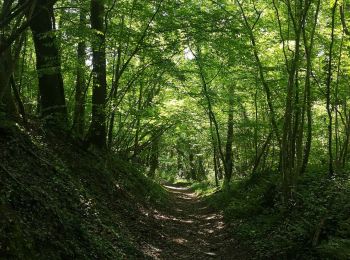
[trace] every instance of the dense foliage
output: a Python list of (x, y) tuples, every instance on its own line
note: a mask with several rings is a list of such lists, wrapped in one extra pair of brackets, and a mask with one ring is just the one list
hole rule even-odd
[(39, 124), (43, 131), (74, 140), (84, 148), (98, 153), (112, 155), (143, 170), (148, 177), (155, 179), (204, 181), (211, 187), (222, 187), (222, 191), (213, 195), (213, 205), (225, 210), (226, 221), (232, 222), (233, 236), (237, 236), (260, 257), (284, 257), (289, 258), (314, 257), (345, 259), (350, 257), (349, 199), (350, 87), (349, 29), (350, 5), (346, 0), (251, 0), (162, 0), (140, 1), (134, 0), (48, 1), (0, 0), (0, 128), (6, 128), (16, 123), (30, 129), (33, 124)]

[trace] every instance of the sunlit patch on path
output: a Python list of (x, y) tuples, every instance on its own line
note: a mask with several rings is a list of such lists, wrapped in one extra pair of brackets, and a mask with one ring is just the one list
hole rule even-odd
[(172, 196), (171, 204), (168, 210), (160, 212), (155, 210), (152, 215), (155, 221), (156, 231), (158, 238), (154, 238), (153, 245), (146, 244), (144, 249), (145, 253), (155, 259), (245, 259), (234, 252), (225, 250), (228, 248), (234, 248), (225, 228), (222, 213), (213, 211), (209, 208), (204, 201), (197, 197), (195, 193), (187, 186), (173, 185), (163, 185)]

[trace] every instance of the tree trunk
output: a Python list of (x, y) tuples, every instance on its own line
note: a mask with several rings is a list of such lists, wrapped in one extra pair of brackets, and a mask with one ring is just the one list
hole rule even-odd
[(267, 155), (267, 153), (266, 151), (270, 143), (272, 138), (273, 132), (271, 132), (266, 139), (266, 140), (262, 146), (261, 149), (260, 153), (256, 156), (252, 172), (252, 175), (256, 174), (258, 168), (260, 164), (262, 157)]
[(253, 52), (256, 63), (258, 68), (259, 74), (259, 76), (265, 92), (267, 104), (268, 104), (270, 121), (273, 129), (275, 133), (276, 138), (280, 146), (281, 146), (281, 139), (277, 122), (276, 117), (276, 115), (272, 100), (272, 93), (269, 85), (265, 77), (264, 71), (263, 64), (261, 61), (258, 51), (256, 40), (256, 39), (253, 32), (253, 28), (249, 23), (248, 18), (245, 13), (242, 5), (239, 0), (237, 2), (238, 4), (243, 17), (244, 23), (248, 31), (248, 34), (253, 48)]
[(226, 167), (225, 168), (225, 181), (226, 183), (230, 183), (232, 175), (233, 167), (233, 156), (232, 152), (233, 138), (233, 122), (234, 108), (233, 91), (233, 87), (234, 86), (230, 85), (229, 90), (228, 97), (229, 95), (229, 108), (227, 126), (227, 139), (226, 143), (225, 160)]
[(4, 110), (6, 117), (12, 120), (17, 121), (19, 118), (18, 110), (14, 101), (12, 90), (9, 86), (5, 90), (3, 101), (4, 105)]
[(210, 133), (212, 142), (213, 150), (213, 161), (215, 177), (215, 181), (217, 188), (219, 185), (219, 180), (222, 174), (221, 175), (220, 168), (220, 159), (218, 158), (217, 145), (213, 128), (213, 124), (211, 120), (209, 120), (210, 122)]
[[(78, 137), (83, 137), (84, 133), (85, 125), (85, 102), (87, 89), (86, 88), (85, 68), (86, 50), (86, 45), (85, 40), (80, 40), (78, 44), (77, 51), (77, 67), (75, 95), (75, 101), (73, 121), (73, 131)], [(86, 15), (82, 7), (80, 11), (80, 28), (84, 28), (86, 24)]]
[(303, 159), (299, 174), (302, 175), (305, 173), (307, 165), (308, 165), (309, 157), (311, 149), (312, 137), (312, 111), (311, 88), (311, 82), (310, 80), (312, 72), (312, 59), (314, 44), (314, 38), (317, 24), (321, 1), (318, 0), (314, 17), (314, 23), (311, 32), (310, 37), (310, 41), (308, 44), (307, 37), (305, 27), (303, 27), (303, 37), (305, 50), (306, 62), (305, 90), (306, 111), (307, 123), (307, 127), (306, 140), (304, 150)]
[[(18, 107), (18, 109), (19, 112), (22, 117), (23, 121), (26, 122), (26, 117), (24, 105), (22, 99), (21, 100), (20, 94), (16, 85), (16, 84), (13, 74), (10, 79), (10, 83), (12, 88), (13, 95)], [(17, 107), (15, 106), (14, 106), (16, 110), (15, 113), (17, 114)], [(15, 116), (18, 117), (17, 115)]]
[(154, 178), (155, 176), (156, 171), (159, 166), (159, 145), (160, 139), (159, 137), (153, 139), (151, 148), (150, 153), (150, 159), (149, 163), (150, 165), (150, 169), (148, 175), (149, 177)]
[[(4, 99), (5, 94), (8, 90), (10, 81), (10, 77), (12, 72), (12, 59), (9, 50), (7, 50), (0, 54), (0, 105), (3, 101), (3, 97)], [(0, 39), (0, 46), (2, 42), (2, 39)]]
[[(286, 96), (284, 118), (282, 141), (281, 146), (280, 165), (283, 176), (283, 198), (285, 202), (288, 202), (292, 197), (294, 191), (299, 170), (298, 159), (301, 167), (302, 163), (302, 142), (304, 122), (304, 118), (301, 114), (300, 108), (299, 73), (299, 67), (301, 55), (301, 50), (300, 46), (302, 34), (302, 30), (306, 23), (307, 14), (310, 6), (310, 2), (305, 2), (300, 1), (293, 4), (289, 1), (287, 4), (288, 13), (291, 18), (291, 25), (293, 29), (295, 45), (292, 58), (290, 60), (285, 53), (285, 58), (288, 74), (287, 94)], [(274, 5), (278, 18), (281, 38), (284, 43), (284, 37), (277, 7), (274, 1)]]
[(190, 178), (193, 180), (197, 180), (196, 172), (195, 157), (193, 151), (190, 151), (189, 154), (189, 158), (190, 174)]
[(136, 124), (135, 129), (134, 148), (134, 158), (135, 156), (135, 159), (139, 152), (139, 144), (140, 134), (141, 128), (140, 130), (141, 124), (141, 113), (142, 107), (143, 89), (143, 82), (141, 81), (140, 83), (138, 99), (137, 104)]
[(335, 15), (337, 4), (338, 1), (336, 0), (333, 5), (332, 10), (331, 34), (331, 40), (329, 50), (328, 62), (327, 67), (326, 92), (326, 106), (328, 118), (328, 127), (327, 125), (328, 133), (328, 156), (329, 154), (328, 166), (329, 176), (333, 176), (334, 174), (333, 159), (333, 153), (332, 148), (333, 150), (332, 137), (333, 132), (332, 127), (333, 123), (331, 95), (332, 71), (333, 52), (334, 42), (335, 20)]
[(105, 112), (107, 84), (106, 79), (106, 64), (105, 43), (104, 20), (104, 1), (96, 0), (91, 0), (90, 10), (91, 12), (91, 27), (95, 33), (95, 38), (93, 42), (93, 81), (92, 106), (92, 118), (87, 139), (90, 144), (95, 146), (98, 148), (106, 148), (106, 112)]
[(30, 27), (32, 31), (33, 38), (36, 54), (36, 66), (38, 75), (40, 98), (40, 110), (41, 114), (49, 125), (66, 127), (67, 121), (67, 109), (65, 99), (63, 81), (61, 70), (61, 64), (59, 52), (56, 43), (56, 39), (54, 31), (53, 16), (53, 1), (48, 1), (38, 0), (34, 10), (33, 15), (30, 19)]
[[(2, 46), (7, 46), (7, 40), (6, 35), (10, 29), (7, 26), (0, 31), (0, 48), (5, 50), (0, 53), (0, 113), (3, 112), (8, 113), (11, 109), (12, 99), (10, 85), (10, 78), (13, 72), (14, 66), (14, 62), (12, 54), (12, 50), (11, 46), (6, 48)], [(12, 7), (11, 1), (4, 1), (1, 8), (0, 19), (1, 20), (5, 19), (9, 14)], [(11, 97), (11, 100), (8, 98)]]

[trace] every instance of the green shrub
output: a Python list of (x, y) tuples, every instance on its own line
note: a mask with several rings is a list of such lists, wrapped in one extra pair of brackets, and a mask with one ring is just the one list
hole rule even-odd
[(207, 199), (211, 204), (224, 210), (224, 218), (231, 228), (231, 234), (245, 246), (252, 250), (257, 259), (273, 258), (282, 259), (349, 259), (350, 223), (349, 217), (350, 207), (350, 197), (349, 180), (343, 176), (332, 179), (319, 172), (311, 172), (300, 178), (295, 192), (292, 199), (288, 205), (281, 203), (281, 191), (279, 183), (280, 178), (277, 173), (268, 173), (258, 174), (251, 178), (244, 180), (233, 182), (230, 187), (212, 195)]

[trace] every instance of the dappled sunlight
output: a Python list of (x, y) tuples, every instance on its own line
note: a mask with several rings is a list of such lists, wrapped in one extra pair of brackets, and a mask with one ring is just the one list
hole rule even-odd
[(185, 191), (189, 191), (189, 188), (187, 187), (171, 186), (169, 185), (164, 185), (164, 187), (170, 190), (175, 191), (173, 190)]
[(183, 238), (174, 238), (173, 240), (175, 243), (183, 245), (184, 244), (188, 243), (188, 240)]
[(194, 222), (193, 220), (189, 219), (181, 219), (173, 216), (169, 216), (160, 214), (156, 215), (154, 215), (154, 218), (160, 220), (167, 220), (171, 221), (178, 222), (186, 224), (190, 224)]
[(167, 211), (153, 210), (152, 216), (158, 223), (158, 233), (160, 237), (159, 245), (149, 245), (144, 248), (146, 254), (156, 259), (201, 259), (216, 258), (224, 242), (222, 239), (222, 233), (225, 226), (223, 220), (223, 215), (216, 213), (212, 213), (208, 207), (188, 186), (170, 185), (164, 185), (172, 197), (172, 203)]
[(218, 216), (216, 215), (211, 215), (204, 218), (207, 220), (217, 219)]
[(203, 253), (209, 256), (213, 256), (213, 257), (217, 256), (217, 254), (212, 252), (205, 252)]
[(153, 245), (147, 244), (145, 245), (144, 245), (142, 249), (143, 253), (148, 256), (156, 259), (159, 259), (159, 255), (162, 251), (161, 249)]
[(250, 259), (250, 255), (256, 259), (350, 259), (350, 0), (159, 0), (61, 1), (0, 0), (0, 259), (39, 259), (43, 258), (90, 259)]
[(177, 196), (182, 199), (189, 200), (197, 199), (197, 196), (195, 192), (191, 191), (191, 189), (187, 187), (172, 186), (168, 185), (164, 185), (165, 188), (167, 188), (167, 190), (173, 194), (179, 195)]

